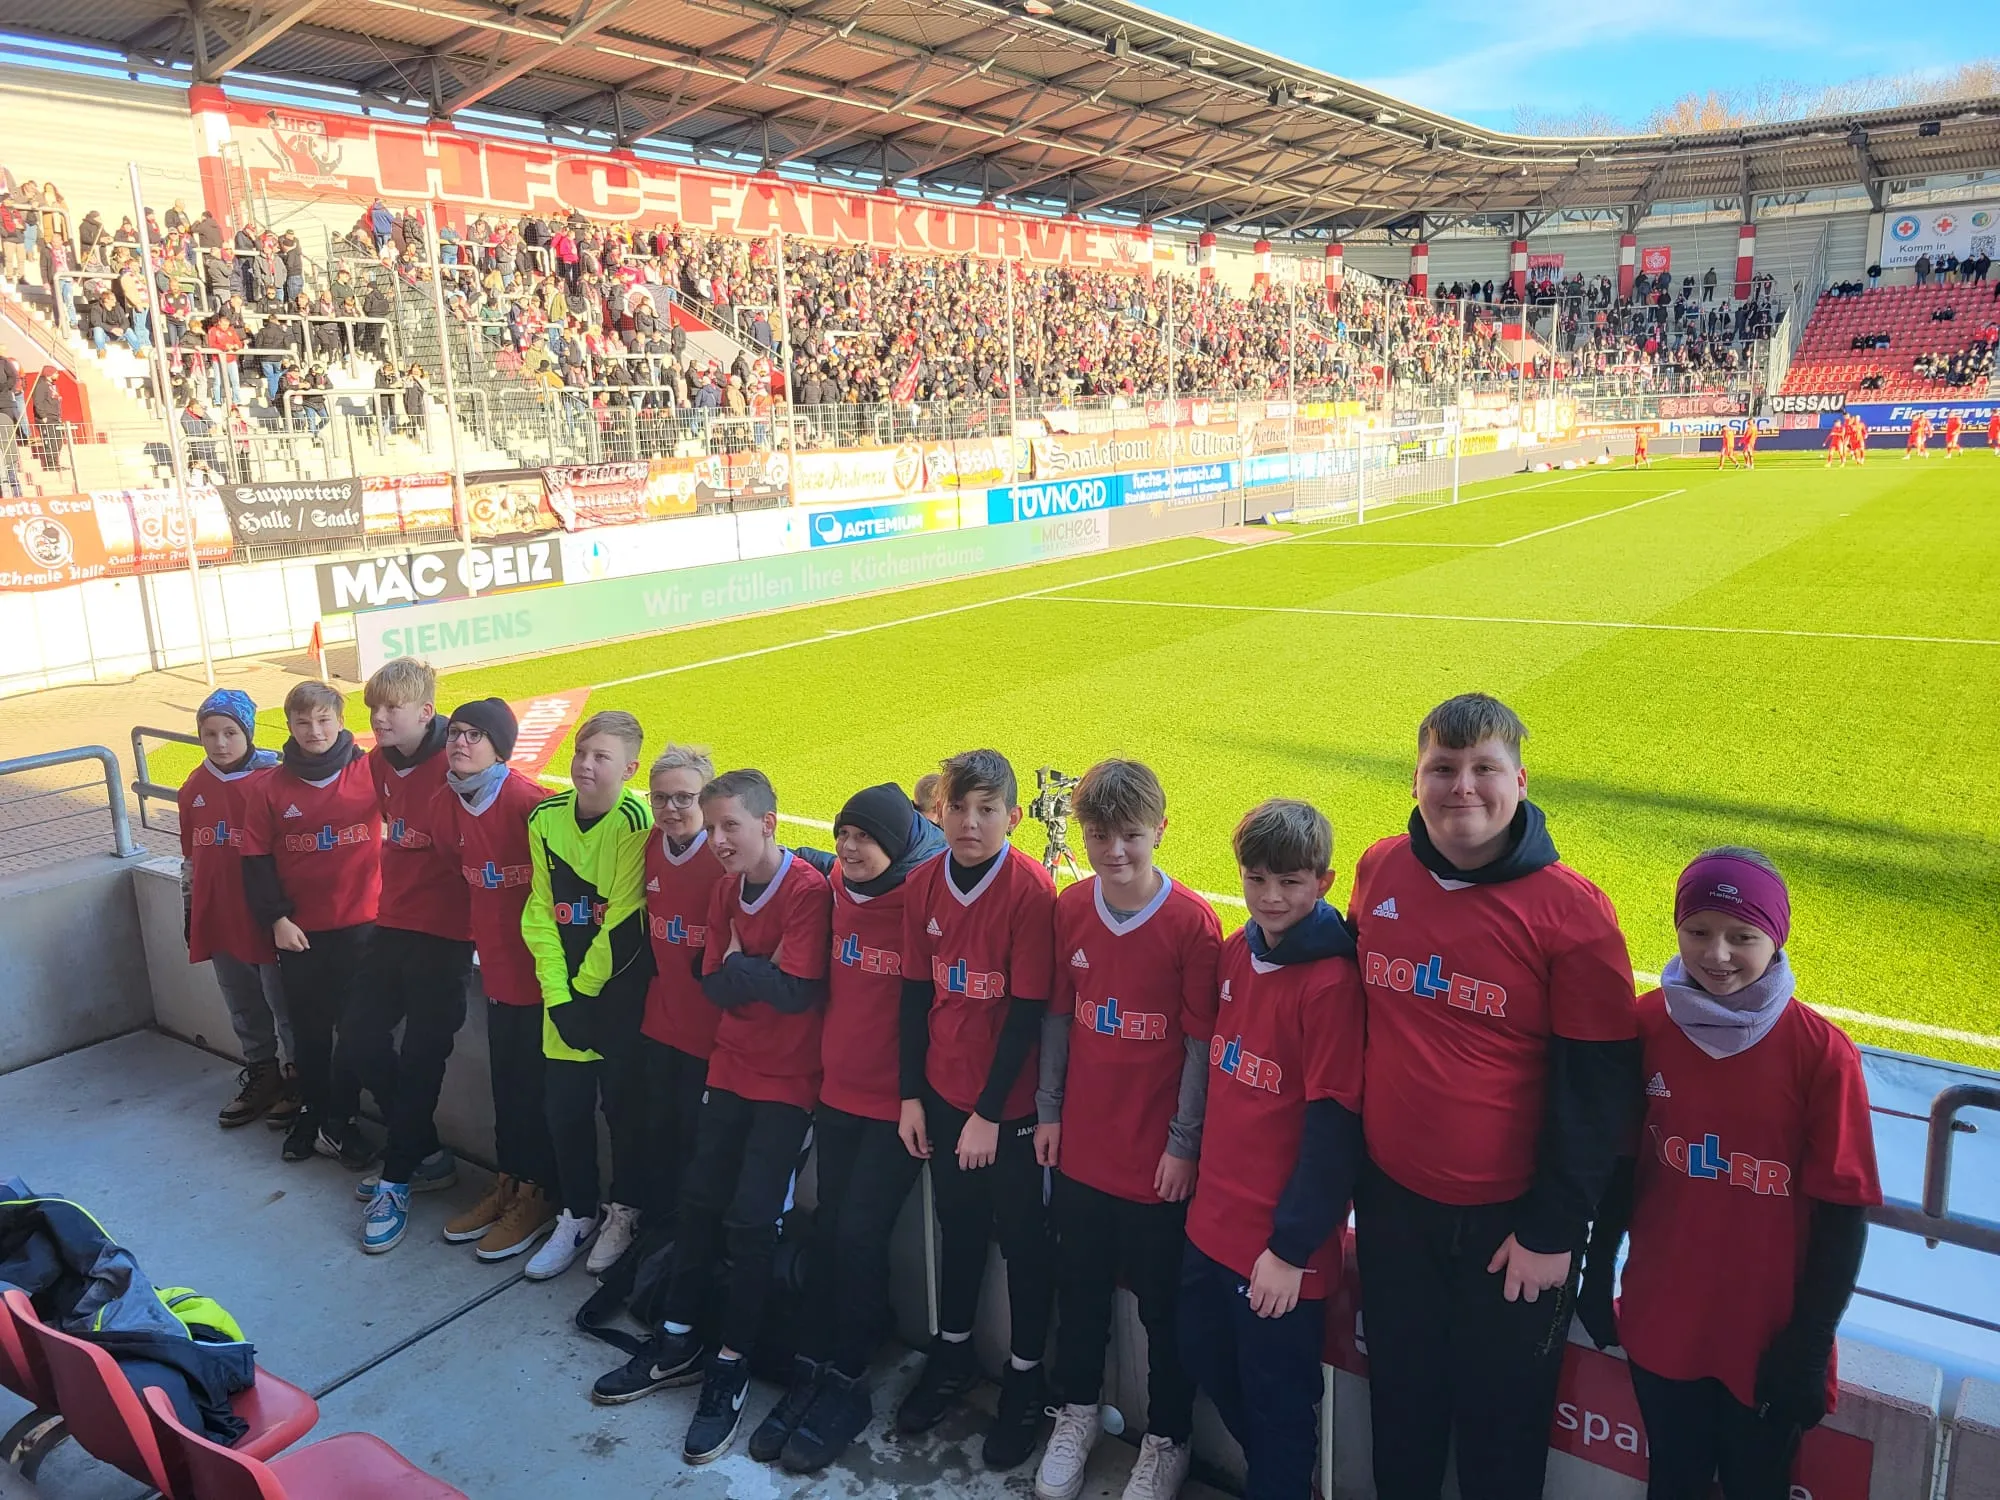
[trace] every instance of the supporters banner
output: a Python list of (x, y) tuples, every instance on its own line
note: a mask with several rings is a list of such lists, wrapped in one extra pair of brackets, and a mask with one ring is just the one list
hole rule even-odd
[(646, 519), (645, 500), (650, 465), (644, 461), (623, 461), (595, 465), (554, 467), (543, 470), (549, 503), (565, 530), (574, 531), (596, 527), (631, 524)]
[(937, 489), (984, 488), (1006, 481), (1009, 476), (1008, 441), (1004, 436), (939, 441), (926, 445), (924, 455), (927, 484)]
[(388, 660), (416, 655), (443, 669), (614, 640), (681, 626), (1105, 550), (1110, 535), (1106, 516), (1080, 515), (1007, 526), (911, 536), (648, 575), (524, 592), (504, 599), (447, 600), (411, 608), (362, 611), (354, 616), (362, 671), (371, 673)]
[(1884, 216), (1878, 261), (1885, 268), (1914, 266), (1920, 258), (1928, 256), (1934, 263), (1951, 254), (1963, 259), (1994, 256), (2000, 244), (2000, 203), (1988, 202), (1929, 207)]
[(1564, 268), (1564, 253), (1529, 253), (1527, 257), (1527, 269), (1532, 278), (1536, 272), (1559, 272)]
[[(177, 491), (164, 488), (93, 492), (89, 494), (0, 500), (0, 591), (51, 589), (105, 577), (122, 577), (186, 566), (187, 560), (187, 517)], [(203, 485), (190, 487), (197, 556), (202, 563), (227, 562), (234, 556), (233, 536), (219, 495), (212, 487)]]
[(793, 485), (797, 504), (865, 502), (913, 496), (925, 488), (925, 455), (922, 447), (911, 442), (894, 447), (820, 450), (797, 454)]
[(1781, 415), (1803, 415), (1844, 411), (1846, 403), (1845, 393), (1814, 393), (1776, 394), (1766, 397), (1766, 405), (1769, 412)]
[(561, 740), (579, 720), (590, 693), (588, 687), (512, 702), (510, 706), (516, 714), (519, 735), (507, 764), (530, 778), (536, 778), (547, 768)]
[(376, 555), (321, 564), (315, 569), (323, 615), (514, 591), (564, 582), (562, 554), (554, 536), (490, 546), (449, 545), (394, 554)]
[(362, 485), (356, 478), (315, 481), (222, 485), (219, 493), (236, 541), (243, 544), (301, 541), (325, 542), (334, 546), (358, 543), (363, 535)]
[(189, 94), (205, 172), (240, 171), (252, 197), (358, 206), (379, 195), (397, 208), (414, 201), (438, 201), (452, 218), (480, 212), (514, 220), (528, 213), (628, 222), (676, 222), (720, 234), (764, 236), (779, 232), (822, 243), (866, 245), (881, 250), (1135, 271), (1151, 266), (1151, 231), (931, 204), (891, 195), (843, 192), (792, 182), (685, 169), (618, 151), (588, 151), (470, 135), (457, 130), (229, 99), (220, 89), (199, 86)]
[(427, 532), (449, 532), (455, 529), (451, 476), (447, 474), (416, 474), (412, 475), (371, 475), (361, 481), (365, 529), (368, 536), (402, 535)]
[(1643, 246), (1638, 253), (1638, 270), (1650, 278), (1669, 272), (1672, 266), (1672, 253), (1671, 246)]
[(1719, 392), (1676, 396), (1662, 396), (1658, 398), (1660, 417), (1664, 419), (1722, 417), (1740, 416), (1748, 411), (1748, 393)]
[(548, 502), (547, 490), (541, 469), (486, 472), (467, 480), (466, 496), (471, 537), (484, 541), (541, 534), (556, 529), (560, 522)]
[(1138, 429), (1117, 433), (1085, 435), (1055, 435), (1023, 441), (1019, 476), (1025, 480), (1042, 481), (1164, 467), (1179, 461), (1229, 462), (1246, 451), (1246, 437), (1232, 414), (1227, 422)]

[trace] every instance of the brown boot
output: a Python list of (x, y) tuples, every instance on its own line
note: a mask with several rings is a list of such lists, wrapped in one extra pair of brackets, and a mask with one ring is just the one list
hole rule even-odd
[(281, 1070), (281, 1088), (278, 1096), (266, 1115), (266, 1122), (273, 1130), (288, 1130), (302, 1108), (297, 1069), (292, 1063), (285, 1063)]
[(240, 1075), (238, 1094), (218, 1112), (218, 1125), (226, 1129), (243, 1126), (265, 1115), (279, 1099), (283, 1085), (278, 1062), (274, 1061), (250, 1064)]
[(483, 1238), (475, 1253), (481, 1261), (499, 1261), (522, 1253), (530, 1249), (549, 1232), (557, 1217), (557, 1207), (537, 1184), (520, 1182), (505, 1213)]
[(454, 1244), (476, 1241), (487, 1235), (494, 1225), (502, 1219), (513, 1200), (518, 1189), (517, 1179), (504, 1173), (496, 1176), (482, 1199), (470, 1209), (448, 1220), (443, 1228), (443, 1239)]

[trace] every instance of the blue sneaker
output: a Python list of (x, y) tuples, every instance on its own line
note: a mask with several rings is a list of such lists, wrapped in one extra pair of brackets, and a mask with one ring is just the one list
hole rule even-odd
[[(447, 1148), (441, 1147), (419, 1163), (406, 1187), (409, 1191), (419, 1193), (444, 1190), (455, 1185), (457, 1180), (455, 1155)], [(359, 1179), (354, 1194), (358, 1201), (369, 1202), (376, 1196), (380, 1183), (380, 1170)]]
[(369, 1202), (362, 1230), (362, 1247), (365, 1253), (380, 1254), (394, 1248), (404, 1236), (407, 1228), (410, 1186), (396, 1184), (382, 1184)]

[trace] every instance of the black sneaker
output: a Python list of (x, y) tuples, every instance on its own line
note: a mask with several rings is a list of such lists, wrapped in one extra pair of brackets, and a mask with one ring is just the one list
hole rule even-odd
[(313, 1159), (319, 1131), (317, 1124), (311, 1113), (302, 1109), (288, 1129), (282, 1148), (282, 1159), (287, 1162), (303, 1162)]
[(812, 1403), (784, 1447), (780, 1462), (787, 1471), (800, 1474), (817, 1472), (832, 1463), (866, 1430), (874, 1414), (865, 1375), (850, 1379), (829, 1363), (820, 1381)]
[(1042, 1370), (1039, 1364), (1025, 1371), (1017, 1368), (1010, 1362), (1004, 1372), (994, 1421), (983, 1443), (982, 1459), (987, 1469), (1011, 1470), (1021, 1464), (1034, 1452), (1048, 1401)]
[(683, 1459), (690, 1464), (705, 1464), (721, 1456), (730, 1446), (740, 1424), (749, 1378), (747, 1360), (742, 1358), (724, 1359), (717, 1357), (710, 1362), (695, 1415), (689, 1426), (683, 1447)]
[(606, 1405), (624, 1404), (661, 1389), (694, 1384), (702, 1379), (707, 1352), (696, 1333), (676, 1334), (658, 1330), (644, 1348), (621, 1367), (599, 1378), (591, 1389), (591, 1401)]
[(799, 1422), (813, 1402), (822, 1370), (826, 1367), (815, 1361), (795, 1355), (792, 1380), (787, 1390), (752, 1434), (748, 1446), (749, 1457), (759, 1462), (770, 1463), (777, 1461)]
[(354, 1121), (337, 1123), (329, 1122), (319, 1128), (314, 1146), (318, 1154), (336, 1160), (345, 1168), (355, 1171), (365, 1170), (377, 1159), (378, 1153)]
[(896, 1428), (907, 1434), (923, 1432), (935, 1426), (958, 1400), (971, 1390), (978, 1378), (975, 1357), (970, 1338), (950, 1343), (941, 1337), (934, 1341), (916, 1381), (899, 1406), (896, 1417)]

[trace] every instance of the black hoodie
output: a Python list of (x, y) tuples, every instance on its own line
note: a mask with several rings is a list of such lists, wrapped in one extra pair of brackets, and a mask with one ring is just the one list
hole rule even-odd
[[(1275, 1209), (1267, 1249), (1287, 1264), (1302, 1268), (1345, 1219), (1365, 1153), (1361, 1117), (1333, 1099), (1308, 1101), (1298, 1157)], [(1338, 958), (1354, 961), (1357, 953), (1354, 937), (1337, 911), (1323, 900), (1274, 944), (1269, 944), (1254, 920), (1244, 930), (1252, 957), (1265, 964), (1288, 966)]]
[[(1517, 1213), (1514, 1238), (1526, 1249), (1540, 1253), (1576, 1252), (1582, 1249), (1586, 1228), (1604, 1194), (1621, 1146), (1636, 1127), (1641, 1104), (1639, 1041), (1590, 1042), (1549, 1035), (1547, 1086), (1534, 1180)], [(1439, 878), (1475, 885), (1498, 884), (1532, 875), (1560, 859), (1540, 808), (1523, 798), (1511, 823), (1507, 847), (1490, 863), (1470, 870), (1456, 868), (1436, 849), (1417, 809), (1412, 810), (1409, 825), (1411, 852), (1421, 864)]]

